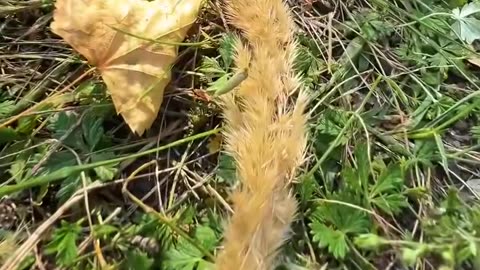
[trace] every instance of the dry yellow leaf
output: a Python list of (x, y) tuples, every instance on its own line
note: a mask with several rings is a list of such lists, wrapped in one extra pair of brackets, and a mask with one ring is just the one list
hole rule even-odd
[(171, 74), (170, 68), (177, 56), (178, 48), (175, 44), (181, 42), (185, 37), (187, 31), (198, 15), (202, 0), (158, 0), (149, 2), (145, 0), (57, 0), (52, 31), (61, 37), (98, 69), (111, 95), (117, 112), (121, 114), (132, 131), (141, 135), (151, 126), (157, 115), (163, 99), (164, 88), (170, 80)]

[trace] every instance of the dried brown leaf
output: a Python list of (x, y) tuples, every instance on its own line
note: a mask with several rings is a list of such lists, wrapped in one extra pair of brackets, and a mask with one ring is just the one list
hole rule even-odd
[(112, 97), (117, 112), (121, 114), (132, 131), (141, 135), (151, 126), (157, 115), (162, 101), (165, 87), (170, 80), (171, 74), (170, 68), (177, 56), (178, 48), (177, 44), (184, 39), (187, 31), (198, 15), (202, 0), (165, 0), (148, 2), (144, 0), (57, 0), (52, 31), (61, 37), (98, 69)]

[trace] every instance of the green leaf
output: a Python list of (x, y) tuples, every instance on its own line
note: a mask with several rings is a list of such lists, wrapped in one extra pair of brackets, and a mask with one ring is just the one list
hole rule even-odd
[(192, 270), (196, 268), (199, 263), (203, 260), (199, 251), (189, 243), (181, 240), (177, 249), (171, 249), (167, 252), (165, 261), (165, 265), (166, 269), (177, 270)]
[[(76, 158), (73, 153), (72, 153), (68, 151), (63, 151), (65, 152), (57, 152), (53, 153), (46, 163), (44, 167), (42, 167), (42, 172), (44, 173), (51, 172), (67, 167), (78, 165), (77, 159)], [(35, 155), (35, 160), (40, 160), (45, 156), (41, 153)]]
[(12, 142), (18, 139), (19, 137), (18, 133), (12, 128), (10, 127), (3, 127), (1, 128), (0, 129), (0, 144), (9, 143), (7, 142)]
[(306, 83), (310, 83), (314, 82), (318, 79), (317, 77), (321, 72), (320, 70), (324, 68), (325, 64), (318, 59), (320, 58), (313, 54), (314, 48), (310, 48), (303, 46), (299, 46), (297, 56), (295, 60), (294, 66), (298, 73), (302, 75)]
[(55, 254), (55, 257), (58, 263), (63, 266), (68, 266), (76, 260), (78, 252), (76, 244), (77, 239), (82, 230), (79, 222), (72, 224), (62, 221), (61, 226), (54, 231), (52, 239), (50, 243), (48, 243), (45, 250), (46, 254)]
[(378, 195), (383, 193), (392, 192), (396, 191), (402, 187), (403, 183), (402, 171), (399, 165), (395, 164), (388, 167), (382, 171), (375, 184), (371, 188), (370, 197), (374, 197)]
[(154, 260), (154, 259), (148, 257), (146, 253), (140, 251), (134, 250), (127, 250), (127, 252), (125, 260), (121, 267), (122, 269), (129, 270), (149, 270), (153, 266)]
[[(99, 179), (103, 181), (108, 181), (113, 179), (118, 171), (118, 163), (114, 163), (116, 164), (112, 164), (103, 166), (95, 167), (94, 170)], [(92, 161), (94, 162), (98, 162), (108, 160), (115, 158), (115, 155), (111, 152), (103, 152), (96, 154), (92, 155)]]
[(343, 259), (349, 250), (346, 240), (346, 235), (342, 231), (336, 230), (321, 223), (315, 220), (311, 225), (311, 231), (313, 235), (313, 241), (319, 243), (319, 246), (327, 248), (330, 253), (337, 259)]
[(344, 181), (348, 189), (353, 191), (362, 190), (362, 183), (359, 177), (359, 175), (355, 169), (349, 166), (347, 166), (341, 171), (342, 178)]
[[(61, 138), (75, 126), (78, 120), (78, 114), (70, 111), (63, 111), (56, 114), (51, 119), (49, 124), (48, 129), (54, 132), (53, 137), (57, 139)], [(83, 138), (82, 133), (73, 130), (68, 137), (64, 138), (63, 142), (66, 146), (72, 147), (83, 152), (89, 152), (89, 149), (85, 143)]]
[(15, 107), (15, 102), (11, 100), (5, 100), (7, 101), (0, 102), (0, 118), (6, 117), (10, 116), (11, 113)]
[(26, 161), (23, 155), (19, 155), (12, 165), (8, 171), (13, 178), (18, 183), (22, 181), (24, 177), (24, 174), (27, 168), (26, 163)]
[(98, 115), (91, 113), (87, 113), (89, 114), (86, 114), (82, 122), (82, 124), (83, 136), (86, 143), (89, 147), (89, 151), (93, 151), (102, 138), (104, 134), (104, 130), (102, 125), (103, 123), (103, 118), (98, 116)]
[(196, 211), (194, 207), (191, 205), (187, 205), (189, 206), (185, 206), (183, 210), (181, 210), (177, 211), (177, 222), (187, 225), (192, 225), (194, 224)]
[(381, 195), (378, 197), (371, 199), (371, 203), (378, 207), (386, 213), (391, 214), (389, 215), (395, 214), (399, 214), (402, 210), (403, 208), (408, 207), (408, 203), (405, 196), (402, 194), (390, 194), (388, 195)]
[(91, 80), (87, 80), (79, 85), (75, 90), (77, 93), (77, 97), (88, 96), (89, 96), (95, 91), (95, 87), (98, 86)]
[(226, 71), (223, 69), (215, 58), (207, 57), (205, 56), (199, 69), (199, 70), (209, 76), (218, 77), (222, 76), (226, 74)]
[(402, 194), (403, 183), (403, 178), (402, 171), (399, 165), (395, 164), (383, 169), (375, 184), (370, 188), (369, 197), (370, 203), (382, 209), (385, 213), (392, 214), (396, 214), (400, 212), (403, 208), (408, 206), (407, 198)]
[(452, 11), (456, 19), (461, 19), (472, 15), (476, 13), (480, 12), (480, 3), (478, 2), (472, 2), (462, 7), (462, 9), (457, 8), (453, 10)]
[(139, 222), (140, 225), (136, 228), (135, 235), (139, 235), (151, 237), (155, 238), (159, 241), (162, 252), (166, 252), (166, 251), (171, 249), (174, 245), (175, 235), (170, 228), (166, 225), (159, 222), (157, 218), (149, 214), (143, 214)]
[(48, 125), (48, 129), (55, 133), (55, 138), (59, 138), (67, 132), (70, 128), (72, 126), (75, 124), (78, 118), (77, 114), (73, 112), (69, 111), (63, 111), (54, 115), (50, 120), (50, 124)]
[[(79, 173), (71, 176), (65, 179), (62, 183), (60, 189), (56, 192), (55, 197), (59, 199), (62, 203), (69, 199), (71, 195), (73, 195), (82, 185), (82, 180)], [(92, 182), (91, 181), (90, 179), (87, 175), (87, 185)]]
[(307, 203), (312, 199), (314, 198), (315, 191), (319, 189), (319, 187), (314, 177), (308, 177), (299, 183), (298, 192), (299, 195), (301, 199), (300, 200), (301, 203)]
[[(176, 247), (171, 249), (167, 251), (165, 263), (166, 269), (179, 270), (191, 270), (196, 269), (199, 267), (208, 267), (206, 269), (211, 266), (208, 262), (204, 260), (202, 252), (185, 239), (180, 239), (180, 240)], [(206, 226), (199, 226), (196, 230), (195, 235), (195, 239), (205, 248), (212, 250), (216, 246), (217, 240), (216, 236), (213, 230)]]
[(226, 33), (222, 38), (220, 42), (219, 52), (222, 58), (222, 59), (225, 71), (226, 70), (231, 66), (235, 52), (235, 46), (238, 40), (237, 39), (234, 35), (230, 33)]
[(225, 182), (229, 185), (231, 185), (235, 184), (236, 180), (236, 168), (234, 159), (230, 156), (224, 153), (221, 153), (218, 159), (218, 168), (216, 173), (218, 182), (221, 183)]
[[(67, 168), (78, 164), (75, 156), (71, 152), (67, 151), (61, 152), (54, 152), (51, 156), (47, 161), (44, 166), (42, 166), (39, 172), (40, 175), (44, 175), (58, 170), (63, 168)], [(82, 182), (80, 177), (80, 173), (74, 173), (67, 178), (62, 181), (60, 189), (54, 196), (59, 199), (63, 202), (66, 200), (81, 186)], [(34, 160), (38, 161), (43, 158), (44, 154), (39, 153), (34, 156)], [(89, 179), (87, 175), (87, 184), (89, 184)]]
[[(368, 231), (370, 227), (370, 221), (366, 213), (358, 209), (348, 206), (341, 204), (331, 203), (333, 204), (325, 204), (318, 206), (316, 210), (313, 212), (312, 217), (313, 219), (321, 221), (324, 223), (333, 225), (336, 229), (340, 230), (345, 233), (364, 233)], [(344, 201), (339, 196), (340, 200), (338, 201)], [(344, 195), (348, 197), (348, 194)]]
[(27, 117), (23, 117), (18, 120), (18, 125), (16, 128), (16, 132), (22, 134), (29, 135), (34, 129), (37, 123), (37, 121), (39, 117), (37, 116), (25, 116)]
[(455, 264), (455, 256), (453, 250), (454, 249), (447, 249), (441, 253), (442, 259), (446, 262), (451, 265)]
[(99, 179), (103, 181), (108, 181), (113, 179), (114, 178), (117, 171), (117, 168), (116, 168), (109, 166), (98, 166), (100, 167), (95, 167), (94, 170)]
[(480, 11), (480, 3), (476, 2), (472, 2), (462, 7), (462, 9), (458, 8), (454, 9), (452, 13), (456, 21), (452, 26), (453, 29), (458, 36), (469, 44), (472, 44), (476, 39), (480, 39), (480, 21), (472, 16)]
[(217, 240), (215, 233), (210, 227), (206, 226), (200, 226), (196, 228), (195, 237), (203, 247), (209, 250), (215, 248)]
[(342, 137), (339, 142), (339, 146), (344, 144), (349, 140), (344, 134), (340, 135), (341, 131), (346, 123), (348, 118), (346, 114), (340, 111), (326, 110), (323, 114), (321, 118), (316, 127), (316, 130), (322, 134), (327, 134), (335, 137), (339, 135)]

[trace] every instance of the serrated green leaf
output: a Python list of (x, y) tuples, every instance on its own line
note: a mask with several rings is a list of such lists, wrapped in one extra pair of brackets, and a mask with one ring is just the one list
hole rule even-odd
[(370, 187), (369, 197), (370, 203), (378, 207), (386, 213), (390, 214), (396, 214), (400, 212), (403, 208), (408, 206), (407, 198), (402, 194), (401, 190), (403, 186), (403, 177), (401, 168), (397, 165), (392, 165), (383, 169), (375, 184)]
[(374, 197), (378, 195), (383, 193), (394, 192), (398, 190), (403, 184), (402, 170), (399, 166), (395, 164), (388, 167), (382, 171), (375, 183), (371, 188), (370, 197)]
[(218, 178), (218, 182), (221, 183), (225, 182), (226, 183), (230, 185), (233, 185), (236, 181), (236, 168), (234, 159), (230, 156), (224, 153), (221, 153), (218, 159), (218, 168), (216, 174)]
[(74, 262), (77, 257), (78, 252), (77, 248), (76, 241), (82, 229), (79, 223), (72, 224), (62, 221), (60, 227), (55, 230), (51, 241), (47, 245), (45, 249), (46, 254), (55, 254), (55, 257), (58, 263), (63, 266), (67, 266)]
[(215, 58), (208, 57), (204, 57), (201, 65), (199, 69), (200, 72), (206, 73), (207, 76), (219, 77), (225, 75), (226, 71), (223, 69)]
[(0, 144), (11, 142), (12, 142), (18, 139), (19, 137), (18, 133), (12, 128), (10, 127), (1, 127), (0, 130)]
[(118, 171), (117, 168), (116, 168), (109, 166), (98, 166), (100, 167), (95, 167), (94, 170), (96, 174), (99, 178), (100, 180), (105, 181), (112, 180), (115, 176), (116, 172)]
[(0, 118), (1, 118), (9, 116), (15, 107), (15, 102), (11, 100), (7, 100), (7, 101), (0, 102)]
[[(82, 185), (82, 181), (79, 173), (70, 176), (63, 181), (62, 182), (60, 189), (56, 192), (55, 197), (61, 201), (62, 203), (69, 199)], [(91, 183), (91, 179), (87, 176), (87, 184)]]
[(465, 18), (461, 21), (455, 22), (452, 26), (452, 27), (458, 36), (463, 40), (469, 44), (472, 44), (475, 40), (480, 39), (480, 20), (479, 20), (475, 18)]
[(337, 259), (343, 259), (349, 250), (346, 240), (346, 235), (342, 231), (336, 230), (321, 223), (315, 220), (311, 225), (311, 231), (313, 235), (313, 241), (319, 243), (319, 246), (327, 248), (330, 253)]
[(82, 126), (83, 134), (84, 139), (89, 148), (90, 151), (93, 151), (102, 138), (104, 134), (104, 130), (102, 125), (103, 123), (103, 119), (92, 113), (93, 114), (87, 114), (84, 118), (82, 122)]
[(48, 125), (48, 129), (55, 133), (55, 138), (59, 138), (67, 132), (70, 128), (72, 126), (75, 124), (78, 118), (78, 115), (73, 112), (69, 111), (63, 111), (54, 115), (50, 120), (50, 124)]
[[(39, 171), (39, 175), (44, 175), (55, 171), (60, 169), (69, 167), (77, 165), (77, 160), (75, 156), (71, 152), (67, 151), (57, 152), (53, 153), (50, 157), (40, 169)], [(55, 195), (57, 199), (58, 198), (62, 201), (64, 201), (70, 197), (81, 185), (80, 173), (74, 173), (67, 178), (62, 181), (60, 189)], [(36, 153), (33, 158), (34, 161), (40, 161), (44, 157), (44, 153)]]
[(26, 170), (26, 160), (21, 156), (19, 156), (13, 163), (8, 171), (13, 178), (18, 183), (22, 181), (24, 177), (24, 174)]
[(313, 177), (309, 177), (300, 182), (299, 186), (299, 190), (298, 192), (300, 196), (300, 202), (303, 203), (308, 203), (314, 197), (315, 191), (319, 189), (319, 187), (317, 183)]
[[(169, 269), (175, 270), (173, 269), (191, 270), (195, 269), (202, 264), (204, 268), (205, 267), (210, 265), (203, 258), (202, 252), (189, 242), (184, 239), (180, 239), (180, 240), (176, 247), (169, 250), (167, 253), (165, 264), (168, 270)], [(195, 232), (195, 240), (204, 247), (211, 250), (216, 246), (217, 240), (216, 236), (213, 230), (207, 226), (199, 226)]]
[(225, 71), (226, 70), (231, 66), (235, 52), (235, 47), (237, 40), (237, 39), (234, 35), (230, 33), (226, 33), (222, 38), (220, 41), (219, 52), (222, 58), (222, 59)]
[(466, 5), (461, 9), (457, 8), (452, 11), (452, 13), (456, 21), (452, 26), (453, 29), (458, 36), (469, 44), (472, 44), (476, 39), (480, 39), (480, 21), (472, 16), (480, 11), (480, 3), (476, 2), (473, 2)]
[(159, 241), (162, 252), (165, 252), (173, 248), (175, 240), (175, 236), (171, 229), (166, 225), (159, 222), (157, 218), (152, 216), (153, 215), (145, 214), (141, 216), (140, 225), (134, 229), (136, 229), (134, 233), (135, 235), (139, 235), (151, 237)]
[(468, 0), (451, 0), (447, 1), (449, 2), (449, 7), (454, 8), (456, 8), (462, 6), (466, 4)]
[(18, 120), (18, 125), (15, 130), (17, 133), (29, 135), (33, 131), (36, 126), (38, 118), (38, 116), (25, 116), (27, 117), (23, 117)]
[[(347, 234), (350, 233), (363, 233), (367, 232), (370, 227), (370, 221), (366, 213), (358, 209), (344, 205), (340, 204), (325, 204), (318, 206), (312, 215), (312, 218), (323, 222), (324, 223), (333, 225), (335, 229), (341, 230), (343, 232)], [(341, 200), (338, 201), (344, 201), (341, 197), (337, 197)], [(347, 193), (345, 196), (349, 196)]]
[(51, 118), (49, 127), (47, 128), (53, 132), (53, 137), (57, 139), (61, 139), (67, 132), (71, 132), (70, 135), (63, 140), (63, 144), (81, 151), (84, 152), (89, 152), (89, 148), (85, 143), (81, 132), (71, 131), (72, 128), (74, 128), (78, 120), (79, 116), (75, 113), (71, 111), (63, 111), (56, 114)]
[(171, 249), (167, 252), (165, 261), (165, 265), (166, 269), (177, 270), (192, 270), (196, 268), (199, 263), (203, 260), (197, 249), (193, 248), (190, 244), (187, 244), (180, 242), (181, 246), (177, 249)]
[(341, 174), (347, 188), (354, 191), (363, 189), (361, 184), (362, 184), (360, 180), (359, 175), (355, 169), (348, 166), (342, 170)]
[[(43, 172), (52, 172), (57, 170), (60, 169), (72, 166), (78, 165), (77, 160), (74, 154), (68, 151), (62, 151), (64, 152), (59, 152), (53, 153), (45, 164), (43, 168)], [(40, 160), (44, 157), (43, 153), (40, 153), (35, 155), (35, 160)]]
[[(327, 111), (323, 113), (322, 117), (316, 126), (316, 130), (323, 134), (327, 134), (335, 137), (340, 135), (342, 129), (345, 123), (348, 121), (345, 114), (343, 112), (339, 112), (331, 110), (327, 110)], [(349, 140), (345, 135), (341, 135), (341, 138), (339, 142), (339, 146), (344, 144)]]
[(127, 250), (126, 255), (125, 261), (122, 265), (122, 269), (129, 270), (150, 270), (154, 262), (154, 259), (148, 257), (146, 253), (140, 251), (134, 250)]
[(371, 203), (383, 210), (386, 214), (387, 213), (391, 215), (393, 214), (397, 214), (401, 212), (403, 208), (407, 207), (409, 205), (406, 198), (403, 194), (391, 194), (387, 195), (381, 195), (371, 200)]
[(190, 205), (186, 206), (185, 206), (183, 210), (181, 210), (177, 211), (177, 222), (181, 223), (186, 225), (193, 224), (195, 217), (196, 212), (194, 207)]

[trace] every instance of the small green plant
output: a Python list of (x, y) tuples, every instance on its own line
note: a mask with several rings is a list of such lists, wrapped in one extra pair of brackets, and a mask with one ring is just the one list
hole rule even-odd
[(79, 238), (82, 231), (81, 223), (84, 221), (80, 219), (77, 223), (72, 224), (62, 221), (60, 227), (55, 230), (53, 234), (52, 239), (46, 246), (45, 253), (48, 254), (55, 254), (55, 258), (61, 266), (70, 267), (76, 260), (78, 255), (77, 242)]
[(325, 195), (325, 199), (319, 199), (312, 213), (310, 226), (314, 241), (319, 243), (320, 247), (325, 247), (336, 259), (343, 259), (350, 250), (353, 238), (359, 235), (374, 230), (372, 213), (386, 214), (392, 216), (398, 214), (408, 206), (402, 168), (396, 164), (386, 165), (379, 159), (370, 162), (367, 145), (359, 144), (354, 154), (356, 166), (345, 166), (341, 173), (341, 178), (336, 180), (337, 181), (335, 190), (329, 190)]

